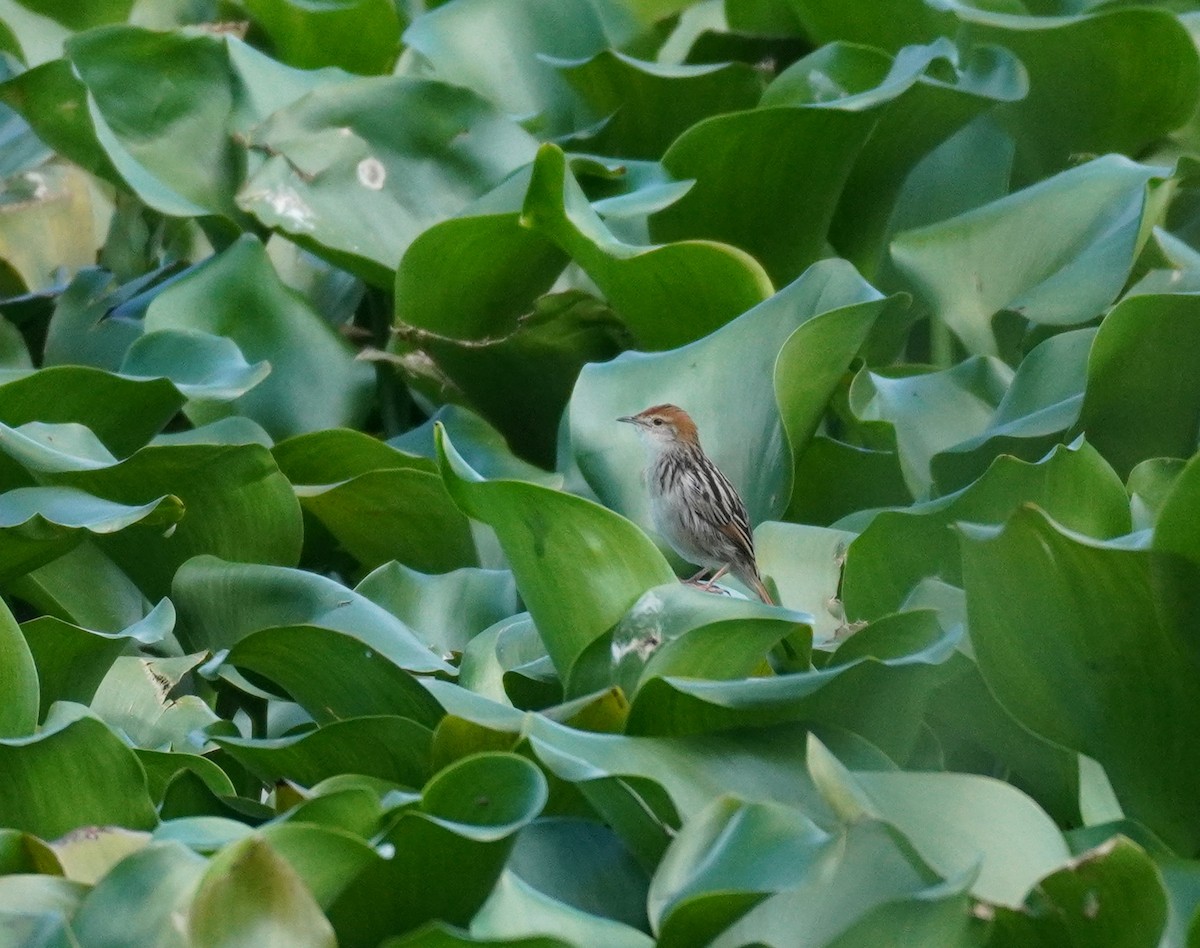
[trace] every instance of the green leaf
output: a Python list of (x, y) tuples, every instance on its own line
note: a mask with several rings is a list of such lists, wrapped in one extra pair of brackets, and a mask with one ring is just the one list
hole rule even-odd
[(568, 681), (582, 654), (620, 618), (643, 592), (654, 586), (675, 580), (670, 567), (649, 541), (632, 523), (592, 502), (527, 482), (506, 480), (486, 481), (468, 466), (442, 432), (438, 442), (439, 462), (448, 490), (465, 513), (488, 524), (496, 531), (521, 595), (532, 614), (561, 679)]
[(1185, 355), (1200, 339), (1200, 295), (1140, 295), (1121, 301), (1103, 321), (1091, 350), (1079, 427), (1124, 478), (1138, 462), (1154, 457), (1189, 458), (1197, 449), (1200, 426), (1200, 387)]
[(432, 462), (402, 452), (361, 433), (345, 429), (330, 429), (288, 439), (273, 449), (282, 471), (295, 485), (302, 508), (320, 522), (345, 550), (370, 570), (394, 558), (420, 569), (436, 573), (477, 563), (477, 554), (467, 518), (455, 507)]
[(515, 834), (539, 815), (547, 800), (547, 781), (533, 764), (514, 754), (484, 753), (462, 759), (434, 776), (426, 786), (419, 808), (405, 809), (382, 840), (391, 857), (368, 867), (332, 907), (330, 913), (342, 945), (374, 945), (388, 933), (407, 930), (436, 917), (461, 926), (474, 916), (497, 880), (510, 853)]
[(773, 287), (760, 265), (744, 252), (712, 241), (685, 241), (655, 245), (637, 245), (621, 241), (591, 207), (560, 149), (548, 143), (539, 149), (520, 222), (552, 240), (588, 274), (643, 348), (655, 350), (676, 347), (711, 332), (767, 297)]
[(336, 721), (309, 733), (273, 739), (214, 737), (215, 742), (266, 785), (285, 778), (307, 787), (338, 774), (361, 774), (395, 782), (409, 787), (421, 785), (428, 770), (430, 730), (406, 718), (375, 716)]
[(582, 0), (516, 0), (500, 13), (479, 0), (460, 0), (456, 3), (441, 5), (416, 19), (403, 35), (404, 42), (419, 54), (429, 72), (440, 80), (466, 87), (494, 100), (506, 112), (530, 121), (539, 131), (552, 135), (571, 131), (572, 94), (553, 64), (553, 59), (576, 59), (588, 57), (611, 45), (595, 4)]
[(336, 66), (357, 74), (375, 74), (387, 72), (394, 63), (398, 53), (401, 28), (400, 9), (390, 0), (351, 0), (334, 4), (314, 4), (305, 0), (249, 0), (246, 9), (268, 35), (278, 58), (289, 65), (304, 69)]
[(190, 943), (205, 948), (242, 945), (249, 939), (260, 945), (333, 948), (337, 943), (333, 930), (309, 891), (290, 865), (261, 838), (249, 837), (226, 848), (213, 859), (195, 894), (188, 916), (188, 935)]
[[(832, 215), (854, 160), (878, 120), (874, 112), (843, 110), (833, 107), (782, 107), (763, 108), (711, 117), (691, 127), (676, 140), (663, 157), (663, 167), (677, 179), (695, 179), (696, 184), (681, 200), (656, 214), (652, 220), (651, 235), (658, 241), (709, 240), (730, 244), (755, 257), (778, 286), (790, 282), (821, 256)], [(757, 161), (752, 175), (744, 172), (746, 156), (774, 156)], [(787, 202), (778, 202), (781, 192), (789, 195)]]
[(594, 135), (583, 134), (580, 144), (592, 153), (637, 159), (659, 159), (674, 139), (697, 122), (714, 115), (755, 107), (764, 87), (760, 73), (743, 63), (691, 65), (667, 65), (639, 60), (608, 48), (587, 59), (554, 63), (579, 98), (574, 127), (583, 128), (603, 123)]
[(134, 829), (149, 829), (158, 821), (146, 789), (146, 777), (131, 749), (109, 728), (86, 713), (80, 706), (59, 704), (35, 736), (0, 740), (0, 811), (7, 826), (27, 831), (45, 839), (53, 839), (83, 825), (116, 825)]
[(1036, 945), (1089, 944), (1100, 948), (1156, 943), (1166, 923), (1167, 902), (1160, 873), (1145, 852), (1128, 839), (1120, 835), (1081, 856), (1070, 865), (1044, 878), (1030, 893), (1025, 905), (1018, 910), (997, 908), (989, 944), (1001, 948)]
[[(277, 438), (322, 428), (358, 424), (365, 414), (372, 381), (371, 369), (354, 361), (350, 348), (316, 312), (279, 280), (260, 241), (246, 235), (159, 294), (151, 303), (144, 321), (147, 330), (196, 330), (230, 338), (250, 361), (270, 361), (271, 374), (251, 391), (226, 405), (205, 405), (202, 411), (193, 410), (193, 420), (202, 423), (235, 413), (249, 415)], [(254, 321), (243, 318), (246, 311), (256, 313)]]
[(0, 689), (7, 698), (0, 705), (0, 738), (20, 738), (33, 733), (39, 721), (39, 672), (33, 655), (7, 604), (0, 602)]
[(963, 571), (972, 641), (982, 675), (1001, 704), (1022, 724), (1039, 735), (1094, 758), (1104, 767), (1123, 809), (1169, 842), (1190, 852), (1200, 843), (1200, 814), (1181, 784), (1197, 751), (1193, 737), (1199, 724), (1192, 696), (1200, 676), (1179, 620), (1196, 607), (1185, 590), (1171, 590), (1166, 599), (1157, 595), (1152, 580), (1150, 552), (1086, 539), (1061, 528), (1032, 506), (1019, 509), (1003, 529), (973, 528), (962, 537)]
[(175, 921), (184, 914), (191, 897), (205, 870), (206, 860), (177, 842), (152, 843), (122, 860), (86, 894), (71, 921), (72, 929), (83, 943), (101, 948), (113, 948), (133, 942), (183, 948), (184, 941)]
[[(186, 562), (173, 577), (172, 598), (180, 614), (180, 638), (194, 648), (215, 651), (231, 647), (256, 632), (266, 629), (313, 626), (344, 633), (398, 666), (417, 673), (452, 672), (451, 667), (432, 653), (401, 620), (366, 598), (331, 579), (308, 572), (265, 565), (228, 562), (205, 556)], [(284, 630), (266, 639), (262, 645), (270, 650), (269, 641), (288, 634)]]
[(282, 231), (298, 243), (347, 267), (378, 286), (390, 286), (403, 252), (423, 230), (455, 214), (534, 157), (534, 141), (476, 93), (440, 82), (403, 77), (381, 77), (323, 86), (293, 104), (280, 108), (249, 135), (249, 148), (267, 155), (238, 193), (238, 204), (266, 226)]
[(175, 611), (170, 600), (163, 599), (143, 618), (119, 632), (112, 633), (84, 628), (49, 615), (37, 617), (22, 624), (21, 628), (35, 661), (41, 686), (40, 714), (44, 716), (54, 702), (61, 700), (89, 704), (107, 670), (132, 641), (145, 646), (156, 644), (172, 631), (175, 623)]
[[(1069, 165), (1074, 156), (1114, 152), (1134, 155), (1189, 119), (1200, 82), (1200, 58), (1186, 30), (1174, 14), (1165, 9), (1112, 9), (1099, 11), (1095, 15), (1052, 17), (1023, 16), (980, 9), (955, 0), (935, 0), (934, 7), (952, 12), (975, 43), (993, 43), (1013, 51), (1029, 73), (1029, 96), (997, 109), (997, 116), (1018, 143), (1016, 168), (1020, 182), (1034, 181)], [(1122, 81), (1128, 70), (1136, 70), (1141, 80), (1135, 89)], [(1054, 12), (1075, 12), (1076, 8), (1054, 6)]]
[[(134, 341), (125, 354), (120, 370), (123, 375), (146, 378), (167, 378), (184, 396), (201, 402), (235, 400), (267, 377), (271, 369), (269, 362), (248, 363), (235, 342), (229, 338), (191, 330), (162, 330), (144, 334)], [(205, 424), (206, 407), (210, 413), (213, 406), (193, 404), (185, 406), (185, 411), (196, 424)]]
[(1009, 387), (1000, 401), (985, 430), (980, 434), (933, 456), (930, 463), (935, 489), (943, 494), (964, 486), (980, 476), (997, 457), (1007, 454), (1035, 462), (1060, 441), (1077, 420), (1085, 387), (1088, 357), (1097, 331), (1089, 328), (1058, 333), (1035, 347), (1020, 363)]
[(909, 47), (899, 52), (893, 62), (876, 48), (833, 42), (791, 65), (772, 82), (764, 96), (763, 106), (820, 105), (846, 110), (874, 110), (879, 120), (853, 164), (830, 225), (830, 240), (869, 276), (877, 270), (894, 207), (908, 173), (932, 150), (994, 104), (1023, 98), (1029, 88), (1020, 61), (1000, 47), (978, 46), (962, 52), (943, 37), (926, 46)]
[(174, 496), (164, 496), (145, 504), (133, 506), (107, 501), (77, 489), (65, 487), (27, 487), (0, 493), (0, 582), (9, 582), (66, 553), (90, 535), (103, 536), (121, 531), (136, 524), (163, 529), (178, 522), (184, 515), (183, 504)]
[(392, 347), (398, 354), (399, 363), (416, 385), (432, 371), (438, 394), (463, 399), (504, 433), (517, 452), (549, 467), (554, 459), (556, 426), (582, 367), (589, 362), (605, 362), (629, 346), (628, 329), (605, 304), (582, 292), (570, 291), (541, 297), (508, 335), (477, 340), (458, 340), (403, 325), (396, 327)]
[(1052, 819), (1024, 794), (1002, 781), (972, 774), (889, 772), (849, 772), (813, 737), (809, 738), (808, 763), (819, 788), (839, 815), (848, 820), (877, 819), (889, 822), (902, 832), (931, 867), (946, 879), (975, 876), (969, 887), (974, 896), (999, 904), (1019, 905), (1029, 888), (1042, 876), (1066, 863), (1071, 853)]
[[(261, 675), (278, 685), (320, 723), (367, 715), (394, 715), (410, 718), (430, 728), (442, 717), (442, 709), (415, 678), (385, 654), (365, 647), (362, 638), (312, 625), (295, 625), (263, 629), (238, 640), (224, 661), (229, 665)], [(329, 674), (329, 669), (338, 669), (338, 675)]]
[(1072, 326), (1095, 318), (1121, 292), (1140, 246), (1143, 216), (1153, 210), (1149, 197), (1153, 182), (1166, 176), (1166, 170), (1137, 164), (1115, 154), (1095, 160), (955, 218), (898, 235), (891, 244), (893, 259), (902, 274), (973, 354), (998, 353), (993, 318), (1001, 311), (1015, 313), (1032, 323)]
[(403, 621), (425, 642), (440, 652), (461, 651), (472, 638), (493, 624), (520, 611), (514, 580), (510, 571), (466, 568), (439, 575), (426, 575), (395, 561), (378, 567), (355, 587), (356, 592), (379, 605)]
[(1088, 443), (1082, 442), (1071, 447), (1058, 446), (1043, 459), (1031, 464), (1009, 457), (998, 458), (981, 478), (956, 493), (903, 509), (878, 512), (847, 548), (843, 590), (847, 611), (852, 618), (875, 618), (897, 610), (918, 581), (934, 575), (953, 585), (962, 585), (962, 569), (958, 542), (950, 527), (957, 522), (1002, 523), (1021, 505), (1032, 502), (1072, 530), (1097, 538), (1117, 537), (1130, 529), (1127, 493), (1110, 467)]
[(860, 422), (887, 424), (878, 427), (891, 434), (898, 451), (901, 471), (909, 491), (917, 498), (927, 497), (932, 487), (932, 458), (942, 452), (979, 435), (987, 426), (1012, 379), (1012, 372), (1005, 364), (992, 357), (972, 357), (942, 371), (927, 371), (914, 367), (891, 367), (878, 373), (865, 368), (857, 373), (849, 391), (849, 408)]
[(470, 923), (471, 934), (479, 939), (506, 939), (502, 942), (480, 941), (476, 943), (519, 945), (523, 948), (533, 948), (530, 941), (538, 935), (556, 939), (571, 939), (566, 944), (601, 944), (615, 948), (647, 948), (654, 943), (650, 936), (637, 929), (604, 916), (586, 912), (549, 896), (530, 885), (510, 869), (506, 869), (500, 876), (491, 894)]

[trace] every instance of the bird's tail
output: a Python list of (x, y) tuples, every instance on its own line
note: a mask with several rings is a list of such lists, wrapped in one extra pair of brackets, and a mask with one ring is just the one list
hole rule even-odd
[(777, 605), (766, 588), (756, 567), (752, 565), (747, 568), (737, 570), (738, 578), (753, 589), (764, 603), (770, 605)]

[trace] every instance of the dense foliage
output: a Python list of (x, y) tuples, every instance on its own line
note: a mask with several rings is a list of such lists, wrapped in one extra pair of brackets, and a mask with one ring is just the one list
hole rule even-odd
[[(1200, 946), (1200, 123), (1200, 3), (1036, 0), (0, 0), (0, 701), (0, 945), (562, 946)], [(677, 583), (688, 567), (654, 544), (635, 434), (614, 420), (661, 401), (686, 407), (706, 448), (747, 498), (764, 575), (781, 607)]]

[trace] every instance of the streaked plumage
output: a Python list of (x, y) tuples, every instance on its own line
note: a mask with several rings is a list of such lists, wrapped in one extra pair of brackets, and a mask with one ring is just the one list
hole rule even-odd
[(755, 558), (752, 532), (746, 508), (735, 488), (702, 450), (695, 424), (683, 409), (667, 404), (650, 407), (635, 415), (617, 419), (637, 426), (651, 457), (645, 476), (655, 528), (683, 559), (704, 567), (695, 579), (710, 571), (716, 571), (709, 584), (728, 571), (756, 592), (764, 602), (773, 603), (761, 580)]

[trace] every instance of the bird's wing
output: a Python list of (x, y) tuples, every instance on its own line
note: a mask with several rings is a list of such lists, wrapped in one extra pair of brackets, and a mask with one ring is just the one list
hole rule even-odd
[(723, 473), (710, 462), (698, 468), (696, 480), (698, 492), (703, 499), (696, 512), (703, 520), (731, 539), (739, 551), (749, 563), (753, 564), (755, 560), (752, 532), (746, 508), (736, 490)]

